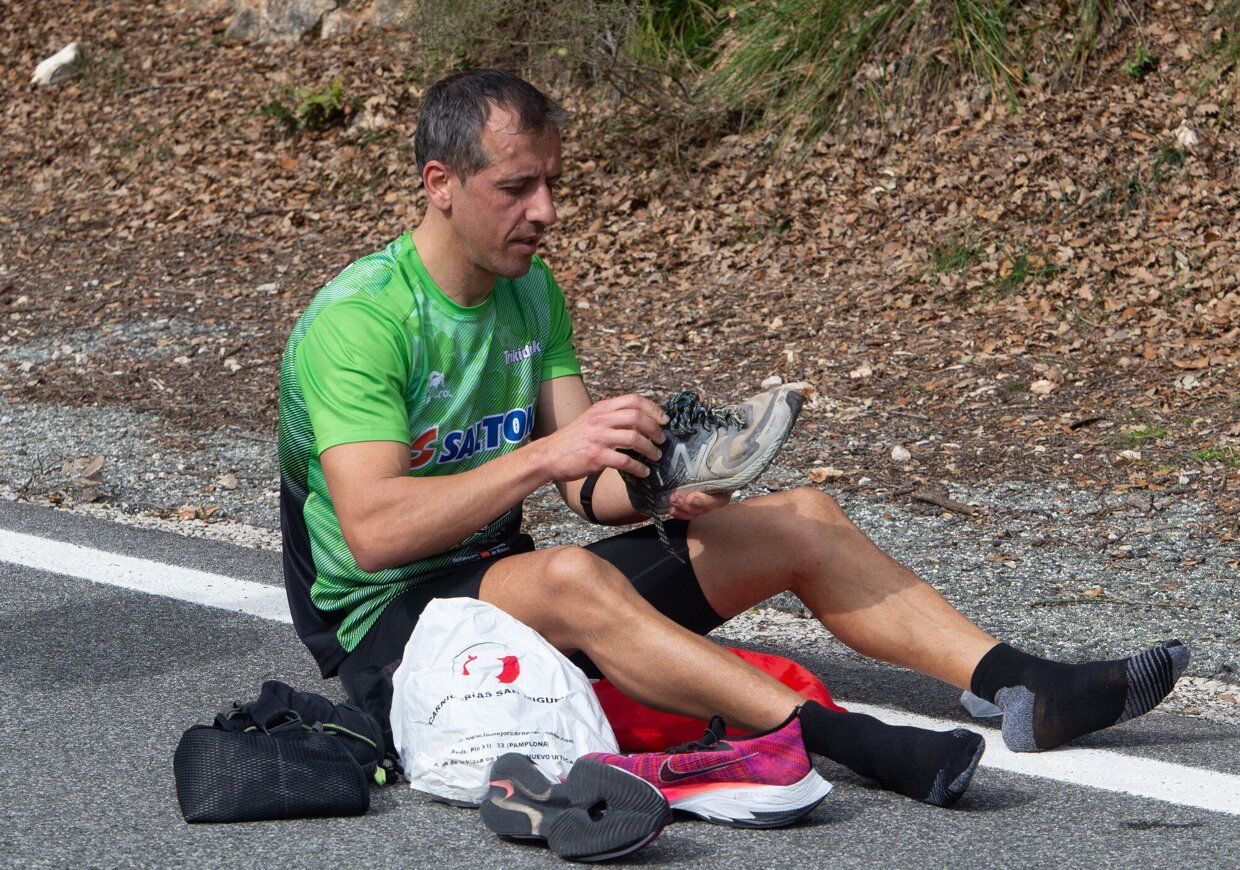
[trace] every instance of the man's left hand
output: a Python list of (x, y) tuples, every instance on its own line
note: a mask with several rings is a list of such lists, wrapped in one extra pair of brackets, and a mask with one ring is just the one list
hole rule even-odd
[(669, 515), (674, 518), (684, 520), (691, 520), (730, 503), (733, 493), (713, 494), (700, 492), (674, 493), (670, 498)]

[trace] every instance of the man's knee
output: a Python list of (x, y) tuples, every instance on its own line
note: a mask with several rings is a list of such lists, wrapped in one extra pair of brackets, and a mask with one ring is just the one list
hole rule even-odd
[(603, 596), (613, 595), (618, 589), (617, 571), (605, 560), (582, 547), (563, 546), (546, 549), (543, 566), (543, 575), (539, 581), (545, 585), (548, 597), (555, 602), (578, 602)]
[(787, 500), (786, 520), (781, 526), (781, 544), (793, 557), (797, 572), (803, 573), (824, 560), (833, 558), (837, 547), (850, 545), (855, 528), (838, 504), (829, 494), (813, 488), (804, 487), (782, 493)]
[(545, 550), (538, 579), (539, 622), (538, 630), (554, 645), (563, 650), (583, 650), (589, 652), (608, 630), (620, 625), (632, 611), (634, 600), (639, 601), (626, 577), (605, 560), (580, 547), (565, 546)]
[(827, 493), (811, 487), (799, 487), (783, 493), (793, 510), (794, 515), (819, 524), (840, 525), (850, 522), (834, 498)]

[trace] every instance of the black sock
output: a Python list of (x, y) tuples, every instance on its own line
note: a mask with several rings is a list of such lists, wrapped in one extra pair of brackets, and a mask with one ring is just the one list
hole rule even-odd
[(982, 736), (962, 728), (946, 732), (903, 726), (892, 726), (865, 714), (832, 711), (810, 700), (800, 708), (800, 718), (805, 745), (810, 751), (842, 764), (858, 774), (876, 780), (884, 787), (904, 795), (939, 806), (952, 806), (968, 787), (985, 745)]
[(1003, 740), (1013, 751), (1040, 751), (1053, 748), (1075, 738), (1138, 716), (1154, 708), (1171, 690), (1189, 661), (1189, 650), (1180, 641), (1170, 641), (1127, 659), (1076, 664), (1061, 663), (1035, 657), (1000, 642), (980, 660), (971, 679), (971, 691), (1003, 709)]

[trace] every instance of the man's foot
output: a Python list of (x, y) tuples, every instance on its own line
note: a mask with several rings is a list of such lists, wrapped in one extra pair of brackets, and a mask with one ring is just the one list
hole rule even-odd
[(483, 822), (492, 831), (503, 837), (544, 840), (559, 857), (579, 861), (600, 861), (627, 855), (653, 841), (672, 817), (668, 803), (657, 788), (623, 770), (586, 759), (578, 759), (564, 782), (553, 782), (526, 756), (510, 752), (497, 759), (491, 768), (489, 793), (479, 808)]
[(744, 828), (771, 828), (789, 825), (811, 812), (832, 789), (813, 768), (802, 738), (800, 723), (795, 714), (772, 731), (737, 738), (726, 736), (726, 727), (721, 717), (713, 717), (703, 739), (661, 752), (627, 756), (604, 753), (591, 753), (586, 758), (601, 761), (630, 772), (659, 788), (674, 808), (715, 823)]
[(1128, 658), (1112, 661), (1065, 664), (1032, 656), (1005, 644), (997, 644), (979, 661), (972, 678), (971, 692), (999, 706), (1003, 711), (1002, 733), (1007, 747), (1018, 752), (1046, 751), (1081, 736), (1132, 719), (1152, 710), (1169, 694), (1190, 660), (1189, 649), (1176, 639)]
[(803, 725), (806, 745), (809, 749), (847, 767), (856, 773), (874, 780), (887, 789), (939, 807), (949, 807), (957, 803), (969, 786), (985, 748), (985, 741), (981, 735), (963, 728), (943, 732), (914, 727), (890, 725), (865, 714), (834, 711), (810, 701), (801, 707), (799, 715)]
[(791, 431), (803, 402), (802, 396), (788, 386), (758, 394), (739, 404), (715, 409), (701, 402), (697, 394), (681, 391), (662, 404), (670, 419), (664, 430), (665, 440), (661, 446), (662, 458), (656, 463), (637, 457), (651, 467), (651, 473), (646, 479), (624, 475), (631, 501), (638, 510), (655, 514), (666, 513), (673, 492), (725, 493), (742, 488), (757, 479), (769, 465)]

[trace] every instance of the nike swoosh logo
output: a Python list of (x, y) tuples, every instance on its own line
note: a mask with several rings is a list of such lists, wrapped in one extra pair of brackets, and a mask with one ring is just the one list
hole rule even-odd
[(506, 792), (503, 799), (511, 798), (516, 793), (511, 782), (502, 780), (500, 781), (490, 781), (488, 785), (503, 788)]
[(677, 771), (671, 764), (671, 759), (665, 759), (659, 770), (660, 782), (673, 783), (715, 772), (730, 766), (735, 765), (755, 756), (757, 752), (753, 752), (738, 758), (734, 758), (717, 764), (687, 772)]

